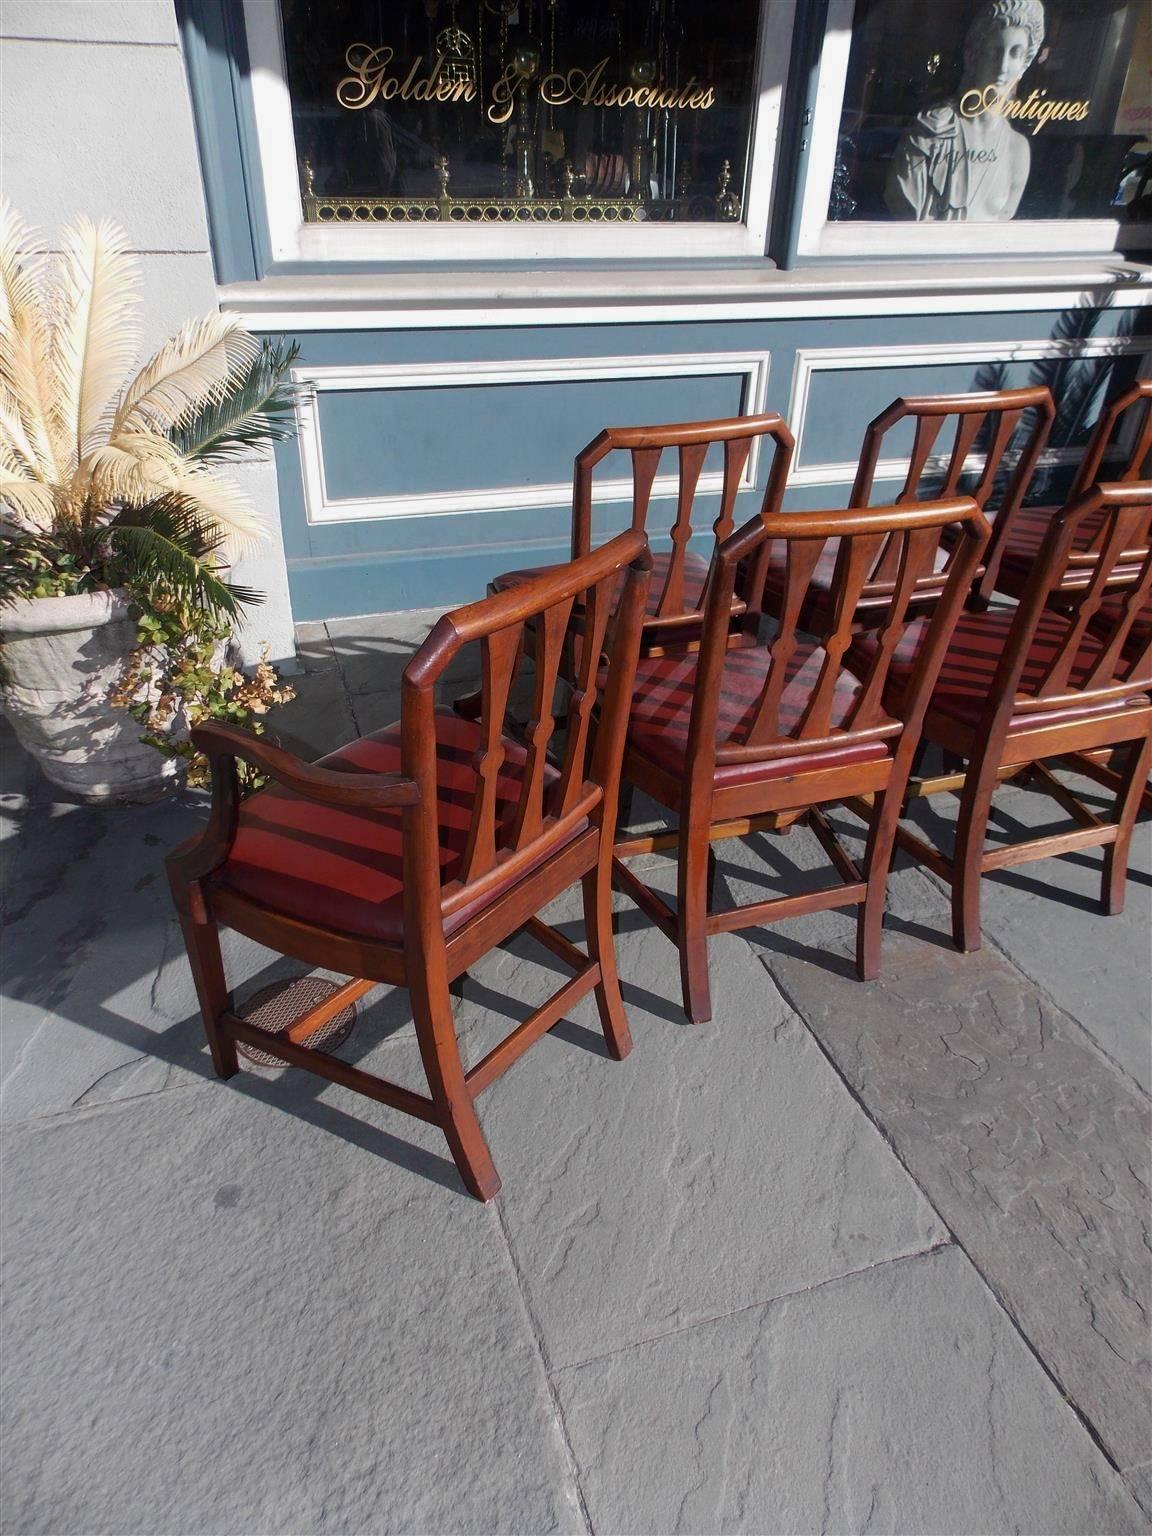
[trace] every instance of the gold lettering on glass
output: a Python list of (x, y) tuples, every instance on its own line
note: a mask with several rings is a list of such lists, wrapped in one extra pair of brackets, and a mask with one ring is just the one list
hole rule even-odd
[(1007, 95), (995, 84), (980, 89), (974, 88), (963, 93), (958, 104), (961, 117), (973, 119), (985, 114), (995, 115), (1029, 124), (1033, 137), (1050, 121), (1084, 122), (1089, 116), (1090, 100), (1065, 100), (1047, 99), (1045, 91), (1033, 89), (1027, 97), (1022, 99)]
[(423, 56), (418, 54), (402, 80), (399, 73), (389, 74), (388, 69), (395, 56), (393, 49), (385, 44), (375, 48), (367, 44), (358, 43), (348, 46), (344, 60), (350, 72), (337, 83), (336, 98), (339, 104), (349, 110), (363, 110), (378, 100), (469, 102), (475, 99), (477, 92), (474, 80), (451, 67), (445, 72), (445, 55), (439, 54), (426, 74), (421, 74)]
[[(404, 101), (471, 102), (477, 97), (473, 68), (461, 68), (461, 61), (472, 42), (463, 34), (442, 33), (438, 41), (442, 50), (425, 73), (423, 56), (419, 54), (402, 77), (399, 66), (392, 67), (396, 52), (389, 45), (351, 44), (344, 55), (348, 73), (337, 82), (335, 97), (341, 106), (352, 111), (362, 111), (376, 102), (397, 99)], [(707, 111), (715, 104), (715, 86), (691, 76), (683, 87), (656, 81), (650, 84), (623, 84), (604, 79), (610, 61), (607, 55), (589, 69), (574, 68), (545, 75), (539, 83), (540, 99), (551, 108), (572, 103), (585, 107), (631, 107)], [(513, 63), (492, 83), (486, 115), (494, 125), (508, 123), (515, 109), (517, 91), (525, 89), (528, 81)]]

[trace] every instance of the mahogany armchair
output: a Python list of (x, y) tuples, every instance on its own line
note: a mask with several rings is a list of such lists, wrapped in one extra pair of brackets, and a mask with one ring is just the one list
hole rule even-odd
[[(866, 980), (878, 972), (885, 886), (895, 829), (928, 694), (987, 537), (987, 523), (972, 497), (839, 512), (777, 512), (755, 517), (719, 546), (713, 566), (699, 652), (640, 658), (622, 776), (677, 816), (676, 831), (639, 837), (621, 833), (615, 848), (614, 880), (679, 948), (684, 1010), (694, 1022), (710, 1018), (707, 941), (713, 934), (834, 907), (857, 906), (857, 969)], [(842, 881), (812, 893), (784, 896), (724, 911), (709, 911), (710, 843), (795, 820), (805, 813)], [(882, 703), (886, 673), (907, 622), (909, 605), (936, 564), (943, 530), (956, 533), (912, 684), (891, 712)], [(895, 572), (886, 610), (879, 617), (877, 656), (865, 679), (858, 681), (842, 665), (866, 578), (884, 548), (895, 549)], [(869, 793), (867, 846), (862, 869), (840, 846), (820, 806)], [(628, 868), (626, 859), (674, 846), (678, 862), (676, 909)], [(830, 591), (831, 622), (816, 638), (800, 630), (811, 582), (833, 540), (836, 548)], [(766, 642), (733, 649), (727, 641), (733, 597), (741, 599), (749, 619), (764, 620), (775, 631)], [(762, 614), (765, 573), (778, 544), (783, 546), (784, 586), (772, 615)]]
[[(1147, 618), (1152, 587), (1152, 481), (1094, 486), (1053, 517), (1018, 607), (961, 615), (926, 711), (923, 736), (966, 764), (962, 771), (919, 781), (911, 787), (916, 796), (958, 791), (961, 798), (954, 853), (950, 858), (905, 823), (898, 829), (898, 843), (952, 885), (953, 939), (965, 951), (980, 948), (980, 884), (985, 872), (1086, 847), (1104, 847), (1101, 900), (1106, 914), (1122, 910), (1130, 839), (1152, 757), (1152, 627)], [(1050, 794), (1078, 824), (1071, 830), (986, 850), (983, 844), (997, 783), (1027, 770), (1034, 785)], [(1097, 816), (1052, 771), (1048, 763), (1072, 755), (1072, 766), (1083, 771), (1081, 754), (1099, 749), (1122, 752), (1124, 768), (1112, 778), (1117, 792), (1110, 818)], [(893, 656), (889, 695), (910, 684), (919, 642), (927, 639), (922, 623), (910, 626)], [(1081, 600), (1072, 607), (1052, 604), (1072, 566), (1087, 575)], [(879, 649), (875, 639), (861, 635), (849, 660), (855, 668), (872, 665)], [(1079, 553), (1086, 526), (1096, 527), (1093, 554)]]
[[(486, 1201), (500, 1186), (475, 1108), (476, 1096), (593, 988), (610, 1053), (619, 1060), (631, 1049), (612, 947), (610, 869), (622, 748), (651, 564), (643, 532), (628, 532), (574, 563), (442, 617), (403, 673), (401, 720), (310, 765), (242, 730), (214, 725), (197, 728), (192, 739), (210, 758), (214, 800), (207, 830), (168, 858), (168, 867), (216, 1073), (225, 1079), (238, 1071), (237, 1040), (442, 1128), (468, 1191)], [(576, 971), (572, 979), (470, 1070), (462, 1062), (453, 1023), (448, 984), (520, 927)], [(333, 997), (277, 1035), (259, 1028), (236, 1010), (225, 978), (218, 931), (228, 926), (277, 951), (352, 977)], [(408, 988), (429, 1094), (418, 1094), (317, 1049), (308, 1040), (337, 1010), (381, 982)], [(435, 704), (434, 686), (462, 645), (480, 645), (483, 682), (478, 720), (467, 720)], [(529, 623), (537, 629), (531, 720), (524, 745), (504, 735), (505, 709)], [(587, 955), (538, 918), (536, 913), (578, 879), (583, 886)], [(578, 601), (584, 625), (569, 682), (558, 682), (560, 660)], [(237, 787), (237, 760), (259, 768), (275, 782), (241, 803)], [(564, 749), (551, 756), (558, 688), (567, 695)]]
[[(976, 569), (974, 598), (985, 603), (991, 590), (989, 571), (994, 573), (1004, 532), (1021, 504), (1056, 414), (1051, 395), (1045, 386), (964, 394), (897, 398), (867, 426), (848, 505), (851, 510), (870, 507), (877, 477), (887, 480), (903, 472), (903, 484), (893, 500), (896, 506), (968, 493), (987, 517), (993, 529), (983, 564)], [(899, 541), (890, 541), (879, 548), (863, 586), (855, 620), (860, 629), (878, 622), (888, 611), (899, 563)], [(809, 630), (821, 631), (831, 620), (831, 593), (837, 549), (831, 539), (812, 579), (803, 619)], [(913, 601), (922, 608), (930, 607), (944, 587), (941, 569), (946, 552), (942, 547), (937, 567), (919, 578)], [(786, 575), (780, 550), (769, 567), (768, 600), (779, 603)], [(897, 446), (910, 424), (914, 429), (910, 449)]]

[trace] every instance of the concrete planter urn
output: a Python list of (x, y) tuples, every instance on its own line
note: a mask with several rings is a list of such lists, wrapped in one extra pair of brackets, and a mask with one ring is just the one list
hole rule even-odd
[(131, 714), (109, 702), (109, 691), (122, 679), (129, 654), (135, 647), (137, 632), (126, 593), (119, 590), (20, 600), (0, 610), (0, 695), (17, 736), (53, 784), (88, 803), (155, 801), (173, 791), (181, 782), (183, 762), (165, 757), (139, 740), (141, 725)]

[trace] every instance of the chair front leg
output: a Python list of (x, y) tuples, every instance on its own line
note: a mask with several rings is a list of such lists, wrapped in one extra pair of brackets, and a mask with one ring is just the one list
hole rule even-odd
[(874, 980), (880, 972), (883, 921), (887, 880), (890, 868), (903, 798), (901, 786), (876, 795), (873, 804), (865, 855), (866, 894), (858, 910), (856, 952), (857, 971), (862, 981)]
[(235, 1042), (219, 1028), (220, 1015), (231, 1007), (231, 995), (226, 981), (216, 921), (209, 916), (202, 920), (193, 913), (188, 886), (172, 877), (171, 885), (215, 1072), (218, 1077), (227, 1080), (240, 1070)]
[(1128, 767), (1120, 775), (1120, 785), (1113, 811), (1117, 832), (1115, 841), (1105, 847), (1101, 899), (1104, 912), (1109, 915), (1120, 915), (1124, 905), (1130, 844), (1152, 762), (1152, 735), (1130, 744)]
[(622, 998), (616, 964), (612, 925), (611, 842), (606, 840), (596, 867), (583, 877), (582, 885), (586, 946), (590, 958), (599, 963), (601, 975), (595, 993), (601, 1023), (610, 1055), (617, 1060), (623, 1060), (632, 1050), (632, 1041)]
[(465, 1076), (454, 1025), (450, 990), (444, 977), (438, 983), (424, 973), (409, 982), (417, 1038), (431, 1096), (440, 1114), (440, 1124), (461, 1177), (470, 1193), (482, 1201), (489, 1201), (501, 1187)]

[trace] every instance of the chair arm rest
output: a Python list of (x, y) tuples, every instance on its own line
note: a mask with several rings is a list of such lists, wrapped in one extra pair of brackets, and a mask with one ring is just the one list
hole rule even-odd
[(285, 787), (323, 804), (370, 810), (378, 810), (416, 804), (420, 797), (416, 781), (401, 775), (338, 771), (311, 764), (282, 748), (238, 727), (211, 723), (196, 726), (191, 734), (192, 744), (209, 758), (215, 774), (216, 763), (221, 760), (240, 760), (265, 773)]

